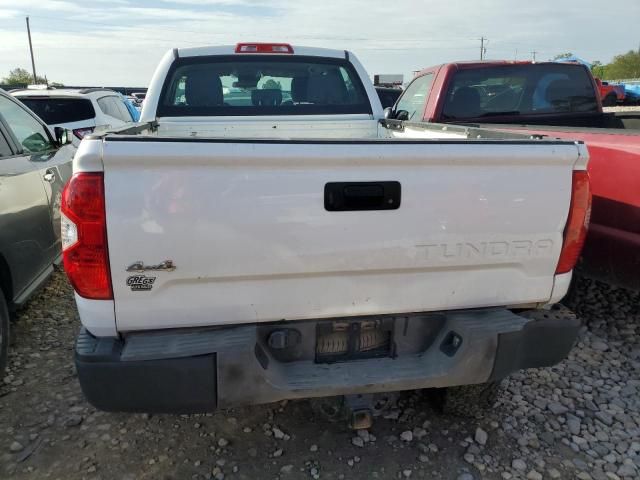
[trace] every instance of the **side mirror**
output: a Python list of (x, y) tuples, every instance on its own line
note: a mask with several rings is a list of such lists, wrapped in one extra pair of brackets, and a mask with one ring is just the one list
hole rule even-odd
[(392, 107), (386, 107), (384, 110), (384, 118), (387, 119), (393, 119), (395, 115)]
[(72, 139), (70, 131), (62, 127), (55, 127), (54, 130), (56, 140), (59, 146), (63, 146), (72, 143)]
[(398, 120), (404, 121), (409, 120), (409, 112), (405, 110), (400, 110), (395, 113), (395, 119)]

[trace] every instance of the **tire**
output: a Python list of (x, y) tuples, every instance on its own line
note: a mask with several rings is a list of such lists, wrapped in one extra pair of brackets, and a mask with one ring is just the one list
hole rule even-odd
[(501, 389), (501, 382), (491, 382), (482, 384), (466, 385), (446, 388), (443, 393), (441, 407), (443, 413), (460, 417), (475, 418), (482, 415), (494, 405)]
[(614, 94), (608, 94), (603, 100), (602, 102), (603, 106), (608, 107), (612, 107), (617, 105), (617, 96)]
[(9, 341), (9, 313), (3, 292), (0, 289), (0, 375), (4, 373), (7, 361)]

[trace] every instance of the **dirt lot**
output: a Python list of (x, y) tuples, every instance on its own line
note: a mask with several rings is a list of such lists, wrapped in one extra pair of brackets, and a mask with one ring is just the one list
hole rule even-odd
[(640, 477), (640, 297), (583, 280), (579, 284), (576, 311), (586, 324), (571, 357), (554, 368), (532, 370), (512, 376), (493, 410), (483, 418), (463, 420), (438, 414), (428, 392), (405, 392), (384, 417), (377, 419), (370, 431), (355, 435), (342, 424), (331, 423), (317, 415), (306, 400), (195, 416), (155, 416), (99, 413), (85, 402), (75, 377), (72, 356), (74, 338), (79, 326), (71, 291), (62, 274), (57, 272), (48, 285), (17, 317), (8, 370), (0, 389), (0, 478), (35, 479), (286, 479), (309, 478), (336, 479), (434, 478), (459, 479), (561, 478), (598, 479), (636, 478)]

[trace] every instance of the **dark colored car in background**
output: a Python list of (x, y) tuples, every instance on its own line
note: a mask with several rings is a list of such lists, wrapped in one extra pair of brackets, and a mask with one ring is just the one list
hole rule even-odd
[(399, 89), (400, 88), (380, 87), (376, 86), (375, 88), (383, 108), (392, 107), (400, 96), (403, 90)]
[(591, 220), (580, 266), (584, 274), (610, 284), (640, 291), (640, 112), (604, 113), (597, 83), (586, 66), (576, 63), (492, 61), (445, 63), (422, 70), (407, 87), (393, 108), (384, 113), (388, 119), (401, 119), (418, 122), (457, 123), (474, 125), (501, 124), (500, 129), (555, 138), (582, 141), (587, 145), (590, 156), (588, 169), (593, 197)]
[(60, 205), (62, 188), (72, 173), (72, 159), (75, 149), (70, 143), (70, 132), (58, 128), (54, 137), (48, 127), (32, 112), (11, 96), (0, 90), (0, 373), (5, 369), (9, 340), (9, 313), (23, 304), (43, 283), (53, 271), (53, 265), (59, 263), (61, 256)]

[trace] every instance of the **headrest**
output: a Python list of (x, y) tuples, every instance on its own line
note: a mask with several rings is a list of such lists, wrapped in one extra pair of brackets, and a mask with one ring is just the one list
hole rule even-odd
[(307, 101), (307, 94), (309, 77), (293, 77), (291, 85), (291, 92), (292, 100), (298, 103)]
[(203, 70), (202, 71), (194, 70), (187, 77), (185, 87), (185, 97), (187, 105), (197, 107), (201, 107), (218, 106), (223, 104), (223, 93), (222, 84), (219, 76)]
[(545, 97), (548, 102), (555, 106), (561, 106), (560, 104), (564, 103), (569, 106), (571, 98), (575, 91), (575, 86), (570, 80), (564, 79), (558, 79), (560, 80), (555, 80), (548, 85), (545, 93)]
[(251, 94), (252, 100), (252, 104), (255, 106), (279, 106), (282, 102), (282, 93), (280, 89), (254, 89)]
[(328, 72), (324, 74), (312, 76), (308, 78), (307, 95), (307, 101), (311, 103), (328, 105), (335, 104), (344, 104), (346, 95), (346, 88), (343, 80), (335, 72)]
[(446, 108), (446, 114), (455, 117), (471, 117), (479, 115), (481, 112), (480, 104), (481, 100), (479, 92), (475, 88), (469, 87), (459, 87), (455, 92), (452, 99)]

